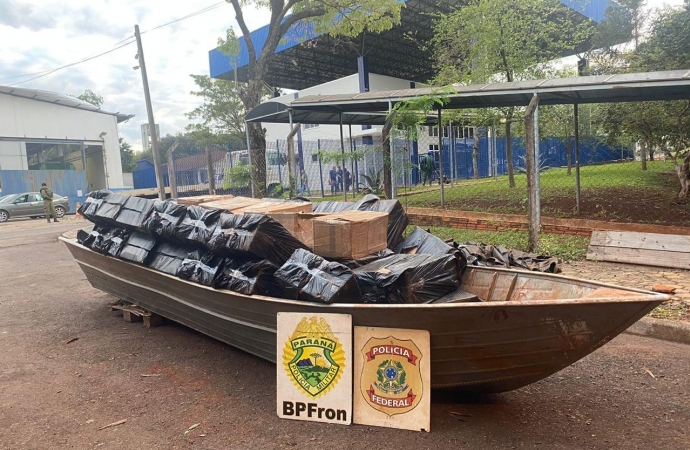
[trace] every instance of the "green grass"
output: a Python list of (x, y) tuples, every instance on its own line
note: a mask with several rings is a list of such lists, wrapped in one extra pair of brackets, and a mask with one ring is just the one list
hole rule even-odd
[[(588, 190), (593, 191), (610, 188), (640, 190), (662, 190), (668, 195), (670, 187), (659, 174), (674, 171), (672, 162), (655, 161), (648, 163), (648, 171), (641, 171), (639, 162), (621, 163), (581, 167), (581, 187), (583, 191)], [(491, 211), (507, 213), (522, 213), (526, 211), (527, 203), (526, 174), (515, 174), (516, 189), (508, 188), (508, 176), (498, 176), (494, 182), (471, 184), (463, 181), (461, 185), (455, 187), (445, 186), (445, 202), (454, 206), (472, 206), (479, 195), (482, 204), (497, 203), (496, 207), (490, 207)], [(571, 175), (567, 175), (567, 168), (557, 168), (541, 172), (540, 182), (542, 203), (556, 197), (575, 197), (575, 170), (571, 170)], [(441, 205), (438, 191), (409, 196), (405, 201), (409, 206), (422, 207), (432, 207)]]
[[(507, 248), (528, 251), (528, 233), (517, 231), (502, 232), (470, 230), (439, 227), (430, 227), (431, 233), (442, 239), (452, 238), (461, 243), (468, 241), (493, 245), (502, 245)], [(590, 238), (583, 237), (549, 234), (541, 234), (538, 252), (549, 256), (556, 256), (568, 261), (585, 259)], [(408, 231), (413, 228), (408, 227)]]

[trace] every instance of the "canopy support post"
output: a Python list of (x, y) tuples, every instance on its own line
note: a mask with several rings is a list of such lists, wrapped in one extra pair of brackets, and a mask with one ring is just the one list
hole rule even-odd
[[(342, 113), (339, 113), (340, 129), (341, 151), (343, 168), (345, 168), (345, 150), (344, 141), (343, 126)], [(346, 184), (343, 176), (342, 181), (341, 179), (344, 197), (344, 201), (347, 201), (347, 191), (345, 188)], [(344, 171), (343, 174), (344, 176)]]
[(439, 106), (438, 111), (438, 132), (439, 139), (438, 143), (439, 147), (439, 161), (440, 177), (439, 181), (440, 185), (440, 190), (441, 208), (444, 209), (445, 207), (444, 177), (443, 154), (443, 145), (442, 118), (442, 110)]
[(578, 105), (576, 102), (574, 105), (574, 129), (575, 151), (575, 181), (576, 213), (579, 217), (581, 213), (581, 190), (580, 167), (580, 150), (579, 127), (579, 110)]

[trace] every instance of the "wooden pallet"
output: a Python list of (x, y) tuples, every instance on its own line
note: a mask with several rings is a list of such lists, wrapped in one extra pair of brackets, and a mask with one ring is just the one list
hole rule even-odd
[(161, 325), (163, 322), (163, 317), (159, 315), (143, 309), (136, 305), (127, 303), (122, 301), (118, 301), (110, 305), (112, 311), (121, 311), (123, 315), (123, 319), (125, 322), (132, 323), (141, 321), (146, 328), (152, 328)]
[(619, 262), (651, 266), (690, 269), (690, 236), (631, 232), (605, 231), (593, 231), (587, 255), (588, 260), (600, 261)]

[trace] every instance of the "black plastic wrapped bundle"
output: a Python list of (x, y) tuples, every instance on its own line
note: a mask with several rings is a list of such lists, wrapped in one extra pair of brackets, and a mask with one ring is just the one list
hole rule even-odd
[(222, 210), (214, 209), (207, 209), (192, 205), (187, 207), (186, 213), (182, 220), (174, 229), (174, 235), (175, 239), (183, 243), (206, 246), (210, 240), (217, 225)]
[(129, 196), (121, 208), (116, 218), (117, 225), (139, 229), (142, 229), (143, 225), (148, 218), (153, 208), (154, 201), (139, 197)]
[(205, 250), (194, 250), (187, 255), (180, 266), (177, 272), (177, 276), (183, 279), (195, 282), (207, 286), (213, 286), (219, 271), (224, 266), (224, 258), (212, 252)]
[(387, 240), (389, 248), (394, 248), (402, 241), (402, 237), (405, 230), (409, 223), (409, 220), (402, 206), (398, 200), (383, 200), (372, 194), (368, 194), (355, 203), (353, 209), (363, 211), (383, 212), (388, 213), (388, 217)]
[(124, 246), (130, 236), (131, 232), (123, 228), (113, 228), (107, 235), (105, 249), (105, 253), (111, 256), (115, 257), (119, 257)]
[(355, 203), (351, 202), (331, 201), (324, 201), (324, 202), (313, 203), (313, 213), (335, 213), (345, 211), (353, 210)]
[(359, 303), (359, 291), (352, 271), (344, 265), (334, 262), (330, 262), (304, 249), (298, 249), (282, 267), (276, 271), (275, 276), (284, 289), (285, 297), (328, 304), (333, 303)]
[(84, 202), (80, 207), (77, 212), (89, 220), (93, 222), (95, 221), (95, 215), (97, 211), (103, 202), (104, 198), (111, 194), (111, 191), (105, 189), (90, 192)]
[(187, 256), (194, 249), (166, 242), (162, 242), (157, 245), (150, 253), (149, 259), (147, 263), (148, 267), (172, 275), (177, 275), (180, 267)]
[(77, 235), (77, 239), (79, 243), (88, 248), (93, 249), (95, 243), (96, 244), (96, 248), (100, 249), (103, 245), (104, 235), (108, 233), (109, 229), (110, 228), (106, 227), (97, 225), (90, 231), (80, 230)]
[(112, 193), (104, 198), (102, 203), (96, 212), (94, 218), (96, 222), (100, 222), (114, 224), (116, 223), (115, 219), (121, 210), (124, 204), (129, 197), (128, 195)]
[(278, 222), (268, 216), (257, 214), (246, 214), (240, 215), (224, 213), (220, 215), (217, 229), (206, 246), (213, 251), (235, 257), (249, 257), (261, 259), (266, 259), (278, 267), (284, 264), (297, 249), (303, 249), (307, 247), (291, 234)]
[(91, 232), (86, 236), (82, 235), (82, 244), (96, 252), (116, 257), (118, 257), (123, 246), (129, 235), (128, 231), (122, 228), (103, 226), (95, 226)]
[(168, 200), (166, 201), (154, 201), (152, 212), (146, 221), (143, 226), (147, 233), (153, 236), (159, 236), (165, 239), (174, 239), (175, 230), (178, 225), (186, 215), (187, 211), (187, 206), (178, 204), (173, 201)]
[(414, 304), (430, 302), (456, 290), (459, 286), (459, 271), (457, 259), (451, 255), (417, 255), (395, 255), (388, 257), (354, 270), (355, 277), (365, 303), (395, 303)]
[(343, 264), (351, 269), (355, 269), (366, 265), (392, 255), (395, 253), (389, 249), (385, 249), (383, 250), (356, 260), (337, 260), (337, 262)]
[(276, 297), (282, 296), (282, 291), (274, 275), (277, 269), (276, 266), (265, 260), (253, 261), (244, 262), (227, 258), (223, 267), (216, 279), (215, 287), (249, 295), (255, 294)]
[(140, 232), (135, 232), (130, 235), (120, 253), (119, 257), (122, 259), (141, 264), (145, 263), (151, 251), (156, 244), (156, 238)]

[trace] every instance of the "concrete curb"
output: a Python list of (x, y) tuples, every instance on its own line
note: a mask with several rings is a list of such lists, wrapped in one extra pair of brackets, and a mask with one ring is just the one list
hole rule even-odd
[(674, 321), (644, 317), (626, 330), (625, 333), (648, 337), (690, 345), (690, 323), (682, 321)]

